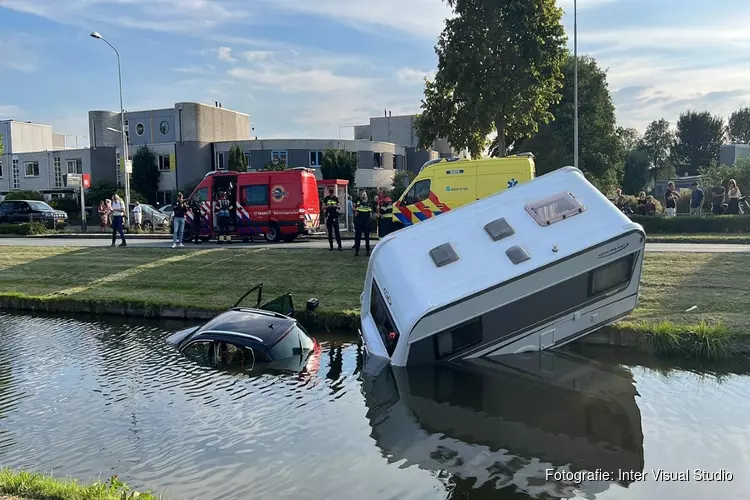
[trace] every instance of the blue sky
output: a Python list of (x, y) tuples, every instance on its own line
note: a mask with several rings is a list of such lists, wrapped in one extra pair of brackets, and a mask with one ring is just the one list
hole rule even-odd
[[(91, 31), (100, 31), (121, 52), (126, 110), (170, 106), (179, 101), (222, 102), (224, 107), (250, 114), (259, 137), (351, 138), (351, 127), (389, 110), (394, 114), (418, 112), (425, 77), (435, 70), (434, 43), (450, 10), (439, 0), (139, 0), (0, 0), (0, 117), (52, 124), (56, 131), (88, 136), (87, 111), (93, 109), (119, 109), (115, 55), (105, 43), (88, 37)], [(750, 100), (750, 4), (734, 0), (711, 3), (694, 0), (579, 0), (579, 52), (593, 55), (608, 71), (619, 124), (643, 129), (651, 120), (663, 117), (673, 122), (684, 109), (700, 109), (727, 116)], [(572, 0), (558, 2), (566, 11), (564, 21), (572, 42)]]

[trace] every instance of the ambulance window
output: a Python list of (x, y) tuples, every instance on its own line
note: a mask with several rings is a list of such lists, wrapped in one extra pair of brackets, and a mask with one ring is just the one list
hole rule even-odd
[(191, 200), (199, 201), (201, 202), (208, 201), (208, 188), (206, 187), (207, 188), (202, 188), (196, 191), (191, 198)]
[(423, 201), (427, 199), (429, 195), (431, 182), (429, 178), (416, 182), (413, 187), (410, 189), (405, 198), (404, 203), (408, 205)]
[(245, 186), (243, 192), (243, 204), (254, 206), (263, 206), (268, 205), (268, 185), (257, 185)]

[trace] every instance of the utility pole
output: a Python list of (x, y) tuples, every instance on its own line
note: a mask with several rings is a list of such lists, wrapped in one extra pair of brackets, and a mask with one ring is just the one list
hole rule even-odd
[(578, 109), (578, 62), (577, 39), (577, 0), (574, 0), (574, 167), (579, 168), (579, 135), (578, 130), (579, 126)]

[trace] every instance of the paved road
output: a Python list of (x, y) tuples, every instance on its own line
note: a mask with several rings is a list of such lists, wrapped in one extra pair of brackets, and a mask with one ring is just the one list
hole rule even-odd
[[(679, 252), (702, 253), (750, 253), (750, 245), (730, 244), (703, 244), (681, 243), (651, 243), (646, 245), (646, 250), (650, 252)], [(98, 238), (0, 238), (0, 246), (63, 246), (82, 247), (109, 246), (109, 240)], [(185, 248), (212, 248), (216, 247), (233, 248), (246, 248), (303, 249), (324, 249), (328, 247), (327, 240), (309, 240), (290, 243), (268, 243), (264, 242), (250, 243), (234, 243), (230, 245), (218, 245), (214, 243), (204, 243), (200, 245), (186, 244)], [(169, 248), (172, 242), (163, 240), (137, 239), (129, 239), (128, 245), (133, 247), (154, 248)], [(345, 249), (350, 249), (353, 245), (353, 240), (346, 240), (342, 242)]]

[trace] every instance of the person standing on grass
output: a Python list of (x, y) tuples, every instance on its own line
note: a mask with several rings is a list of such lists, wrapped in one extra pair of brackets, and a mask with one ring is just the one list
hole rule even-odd
[(232, 207), (230, 201), (228, 200), (226, 191), (221, 191), (220, 198), (217, 204), (219, 230), (218, 243), (220, 244), (225, 241), (231, 244), (231, 236), (229, 235), (230, 219), (230, 211)]
[(185, 247), (182, 241), (185, 227), (185, 215), (188, 210), (188, 206), (183, 197), (183, 193), (179, 192), (177, 200), (173, 205), (173, 217), (174, 223), (172, 248), (181, 247)]
[(667, 189), (665, 195), (665, 212), (667, 217), (675, 217), (677, 212), (677, 200), (679, 199), (679, 195), (676, 190), (674, 182), (668, 182)]
[(116, 242), (116, 238), (118, 231), (121, 238), (121, 242), (120, 246), (123, 247), (127, 246), (123, 228), (126, 215), (126, 208), (124, 203), (118, 194), (114, 193), (111, 204), (112, 216), (112, 241), (111, 246), (114, 247)]
[(738, 187), (735, 179), (730, 179), (728, 185), (727, 194), (726, 192), (728, 206), (727, 207), (727, 214), (739, 214), (739, 198), (741, 197), (741, 193)]
[(691, 202), (690, 207), (690, 216), (701, 216), (701, 208), (704, 202), (704, 193), (699, 187), (697, 181), (692, 184)]
[(139, 202), (137, 201), (136, 200), (135, 205), (133, 211), (133, 221), (136, 228), (136, 229), (140, 230), (141, 229), (142, 219), (142, 208)]
[(355, 244), (354, 248), (355, 252), (355, 256), (359, 256), (360, 245), (362, 236), (364, 235), (366, 251), (366, 256), (370, 255), (370, 229), (371, 215), (373, 210), (372, 206), (369, 202), (367, 193), (363, 190), (360, 195), (360, 199), (356, 202), (354, 210), (356, 214), (355, 219)]
[(98, 208), (100, 231), (103, 233), (107, 224), (107, 218), (108, 216), (106, 206), (104, 201), (102, 200), (99, 204)]
[(328, 195), (324, 197), (323, 202), (324, 212), (329, 244), (329, 251), (333, 251), (334, 247), (333, 248), (334, 234), (337, 243), (338, 251), (343, 251), (341, 240), (339, 224), (339, 215), (340, 207), (338, 197), (334, 195), (334, 191), (333, 187), (329, 187), (328, 191)]
[(201, 204), (201, 201), (196, 194), (191, 200), (190, 204), (190, 208), (192, 212), (193, 218), (192, 230), (191, 234), (194, 238), (194, 244), (201, 244), (200, 237), (200, 231), (202, 223), (203, 212)]

